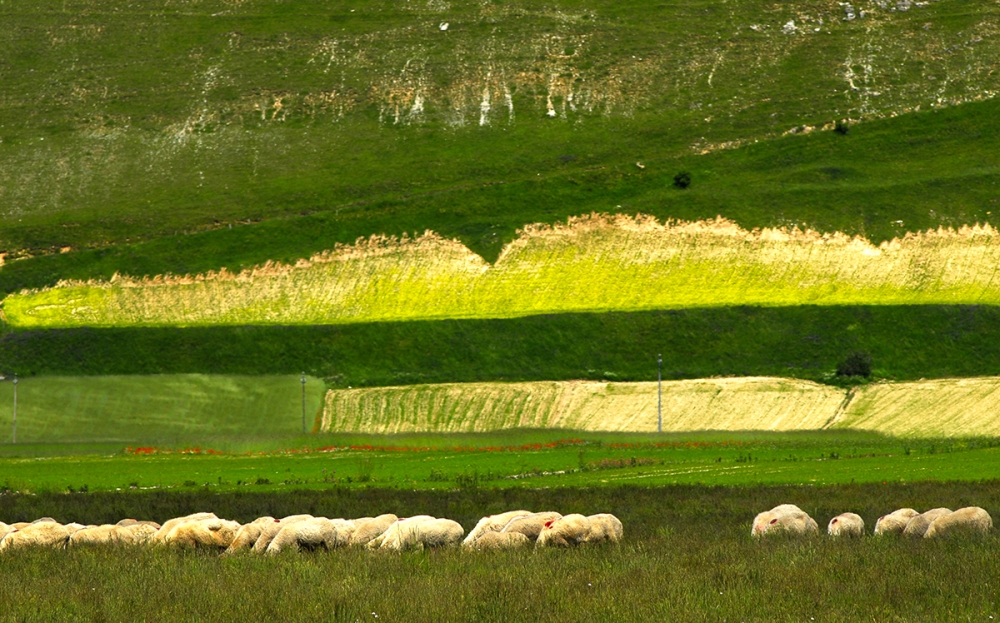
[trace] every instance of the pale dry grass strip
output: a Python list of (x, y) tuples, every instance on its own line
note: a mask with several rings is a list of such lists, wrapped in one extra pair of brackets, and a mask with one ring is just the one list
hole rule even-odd
[(48, 290), (21, 292), (4, 300), (4, 312), (11, 325), (26, 327), (305, 323), (309, 324), (441, 318), (494, 318), (558, 312), (659, 309), (734, 305), (969, 304), (1000, 304), (1000, 234), (988, 225), (916, 233), (875, 246), (863, 238), (794, 229), (746, 230), (727, 220), (661, 223), (651, 217), (592, 215), (554, 226), (537, 225), (524, 228), (492, 267), (457, 241), (444, 239), (430, 232), (414, 239), (377, 236), (288, 265), (270, 263), (235, 274), (224, 270), (200, 275), (134, 279), (118, 276), (107, 282), (63, 282)]
[[(514, 428), (549, 428), (596, 431), (649, 432), (657, 430), (656, 383), (619, 383), (569, 381), (525, 383), (476, 383), (331, 390), (327, 393), (321, 429), (332, 432), (394, 433), (411, 432), (478, 432)], [(819, 429), (828, 421), (843, 399), (843, 390), (805, 381), (760, 377), (674, 381), (664, 382), (663, 423), (664, 431), (727, 430), (758, 430), (781, 431)]]
[(842, 418), (836, 423), (835, 427), (876, 431), (904, 437), (1000, 436), (1000, 377), (985, 378), (948, 379), (901, 383), (882, 383), (862, 388), (851, 402)]

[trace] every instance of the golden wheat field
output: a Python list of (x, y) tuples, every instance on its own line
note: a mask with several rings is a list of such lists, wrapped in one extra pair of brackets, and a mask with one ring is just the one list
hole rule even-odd
[(414, 239), (378, 236), (320, 254), (292, 265), (268, 264), (236, 274), (224, 270), (200, 275), (135, 279), (117, 276), (108, 282), (64, 282), (43, 291), (25, 291), (8, 297), (2, 305), (8, 323), (18, 327), (39, 327), (234, 324), (313, 324), (442, 318), (490, 318), (561, 312), (660, 309), (733, 305), (964, 304), (1000, 304), (1000, 234), (988, 225), (916, 233), (875, 246), (863, 238), (794, 229), (746, 230), (727, 220), (661, 223), (651, 217), (594, 215), (553, 226), (537, 225), (524, 228), (492, 266), (458, 242), (428, 232)]
[[(707, 430), (755, 430), (778, 431), (837, 429), (859, 429), (906, 437), (1000, 436), (1000, 377), (875, 384), (848, 391), (807, 381), (762, 377), (670, 381), (663, 384), (663, 430), (675, 432)], [(592, 431), (649, 432), (657, 430), (657, 383), (618, 383), (570, 381), (564, 382), (446, 384), (327, 391), (321, 427), (322, 431), (377, 433), (424, 432), (467, 432), (517, 428), (557, 428)]]
[[(451, 384), (339, 390), (328, 390), (321, 429), (325, 431), (383, 433), (426, 431), (449, 432), (487, 431), (508, 428), (558, 428), (595, 431), (650, 432), (657, 429), (657, 391), (655, 382), (623, 383), (571, 381), (563, 382)], [(663, 429), (670, 431), (705, 430), (807, 430), (820, 428), (833, 418), (845, 397), (842, 390), (806, 381), (760, 377), (672, 381), (663, 383)]]

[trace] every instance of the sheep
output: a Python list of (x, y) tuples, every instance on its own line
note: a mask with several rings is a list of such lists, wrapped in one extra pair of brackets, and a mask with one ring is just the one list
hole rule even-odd
[(298, 550), (302, 548), (313, 549), (321, 547), (331, 549), (347, 545), (354, 530), (354, 525), (343, 519), (329, 519), (321, 517), (315, 517), (305, 520), (289, 523), (275, 536), (266, 549), (266, 554), (275, 555), (286, 549)]
[(484, 532), (500, 531), (513, 519), (519, 517), (532, 515), (531, 511), (519, 510), (509, 511), (495, 515), (483, 517), (469, 533), (464, 540), (462, 544), (470, 544), (480, 537)]
[(383, 514), (373, 518), (363, 518), (354, 520), (355, 524), (355, 530), (351, 537), (350, 545), (355, 546), (363, 546), (382, 535), (388, 528), (398, 520), (397, 516), (393, 514)]
[(135, 542), (135, 537), (129, 528), (116, 525), (101, 525), (99, 526), (91, 526), (75, 532), (69, 537), (68, 546), (72, 547), (92, 545), (125, 544), (130, 544)]
[(592, 515), (587, 517), (590, 523), (590, 530), (584, 542), (591, 543), (596, 543), (606, 541), (616, 543), (620, 541), (623, 535), (623, 527), (622, 522), (612, 514), (604, 513)]
[(263, 529), (264, 525), (275, 522), (275, 518), (268, 516), (264, 516), (258, 518), (252, 522), (242, 525), (233, 541), (224, 553), (226, 555), (231, 555), (244, 550), (252, 548), (260, 536)]
[(993, 524), (992, 519), (988, 512), (979, 507), (965, 507), (948, 514), (939, 517), (931, 523), (924, 534), (924, 538), (933, 538), (949, 536), (961, 533), (967, 534), (976, 533), (984, 534), (992, 530)]
[(13, 524), (10, 526), (16, 530), (19, 530), (31, 525), (31, 522), (16, 522)]
[(559, 512), (545, 512), (533, 513), (526, 516), (519, 516), (512, 519), (504, 526), (501, 532), (514, 533), (519, 533), (528, 537), (530, 541), (535, 542), (546, 523), (560, 519), (562, 516)]
[(436, 519), (428, 515), (418, 515), (411, 517), (398, 519), (394, 522), (380, 535), (370, 540), (365, 546), (369, 549), (404, 549), (401, 544), (408, 538), (400, 533), (404, 532), (412, 532), (413, 528), (420, 523)]
[(876, 523), (874, 530), (874, 535), (893, 534), (901, 534), (909, 521), (920, 513), (912, 508), (901, 508), (879, 518)]
[(254, 544), (253, 549), (254, 553), (265, 553), (270, 543), (286, 525), (313, 518), (312, 515), (303, 514), (287, 516), (281, 519), (274, 519), (271, 523), (262, 523), (262, 530), (257, 540)]
[(463, 542), (462, 549), (469, 551), (476, 550), (480, 551), (485, 550), (492, 550), (511, 549), (528, 546), (532, 543), (532, 539), (526, 535), (520, 532), (496, 532), (490, 531), (482, 534), (479, 538), (472, 542)]
[(903, 531), (904, 535), (916, 538), (923, 537), (931, 523), (936, 519), (952, 512), (949, 508), (937, 508), (925, 512), (910, 519)]
[(62, 525), (53, 521), (29, 524), (21, 528), (8, 533), (0, 543), (0, 551), (25, 547), (43, 547), (64, 548), (69, 540), (71, 533)]
[(225, 550), (233, 541), (240, 527), (238, 522), (213, 518), (196, 521), (191, 521), (179, 524), (165, 537), (164, 543), (178, 548), (204, 548)]
[(536, 540), (536, 548), (557, 546), (566, 547), (577, 545), (585, 541), (590, 533), (590, 519), (580, 514), (569, 514), (558, 519), (547, 522)]
[(806, 513), (794, 505), (786, 504), (758, 514), (755, 518), (752, 526), (751, 535), (758, 538), (770, 534), (786, 534), (800, 536), (806, 536), (818, 534), (818, 524)]
[(183, 523), (194, 521), (198, 521), (206, 519), (217, 519), (216, 514), (209, 512), (199, 512), (182, 517), (174, 518), (167, 521), (158, 529), (151, 539), (152, 543), (162, 544), (165, 540), (167, 536), (174, 528)]
[(123, 528), (130, 533), (133, 543), (137, 544), (141, 544), (149, 542), (159, 529), (159, 524), (151, 521), (141, 521), (137, 523)]
[(14, 531), (17, 529), (12, 526), (2, 522), (0, 522), (0, 541), (9, 533)]
[(865, 532), (865, 525), (863, 520), (858, 514), (847, 512), (849, 513), (843, 513), (831, 519), (828, 525), (828, 534), (835, 537), (839, 537), (843, 536), (850, 537), (862, 537)]
[(80, 530), (87, 528), (87, 526), (74, 522), (63, 525), (69, 531), (71, 535)]
[(392, 538), (383, 541), (381, 548), (393, 551), (442, 547), (456, 545), (461, 543), (464, 530), (459, 523), (449, 519), (431, 517), (420, 521), (398, 522), (394, 524), (399, 526)]

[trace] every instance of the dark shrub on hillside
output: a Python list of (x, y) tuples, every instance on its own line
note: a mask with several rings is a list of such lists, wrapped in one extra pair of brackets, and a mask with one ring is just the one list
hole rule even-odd
[(678, 188), (685, 189), (689, 187), (691, 183), (691, 177), (690, 173), (686, 172), (681, 172), (674, 176), (673, 181), (674, 186)]
[(842, 362), (838, 366), (836, 372), (837, 376), (846, 377), (862, 377), (869, 378), (872, 373), (872, 360), (871, 355), (866, 352), (858, 351), (852, 353)]
[(849, 126), (842, 121), (838, 121), (835, 126), (834, 131), (841, 135), (847, 135), (849, 131)]

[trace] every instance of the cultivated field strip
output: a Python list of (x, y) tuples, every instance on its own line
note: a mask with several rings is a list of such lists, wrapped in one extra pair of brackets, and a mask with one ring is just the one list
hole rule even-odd
[(564, 312), (659, 309), (740, 305), (797, 305), (1000, 304), (1000, 234), (989, 226), (916, 233), (875, 246), (863, 238), (798, 230), (770, 229), (748, 231), (727, 220), (661, 223), (652, 217), (592, 215), (554, 226), (538, 225), (525, 228), (492, 266), (462, 245), (429, 232), (417, 239), (376, 237), (330, 251), (293, 265), (269, 264), (235, 274), (224, 271), (192, 276), (139, 279), (116, 277), (106, 282), (62, 282), (53, 288), (10, 295), (2, 305), (7, 321), (18, 327), (286, 324), (319, 324), (447, 318), (493, 318)]
[[(657, 428), (657, 402), (656, 383), (573, 382), (452, 384), (339, 390), (328, 391), (321, 430), (335, 432), (392, 433), (425, 431), (446, 432), (476, 432), (510, 428), (560, 428), (576, 430), (650, 432)], [(810, 382), (771, 378), (740, 378), (673, 381), (664, 383), (663, 406), (665, 431), (714, 430), (762, 430), (779, 431), (819, 429), (829, 421), (845, 398), (842, 390)]]
[[(875, 384), (852, 391), (849, 401), (844, 390), (805, 381), (762, 377), (670, 381), (663, 384), (663, 430), (674, 432), (706, 430), (758, 430), (775, 431), (816, 430), (825, 428), (858, 429), (906, 437), (1000, 436), (1000, 377)], [(386, 433), (423, 432), (478, 432), (514, 428), (558, 428), (589, 431), (652, 432), (657, 426), (657, 383), (574, 382), (448, 384), (338, 390), (328, 391), (320, 430), (333, 432)]]
[(833, 427), (889, 432), (896, 435), (919, 437), (970, 436), (1000, 436), (1000, 378), (949, 379), (892, 384), (878, 384), (865, 388), (854, 397), (842, 418), (838, 418)]

